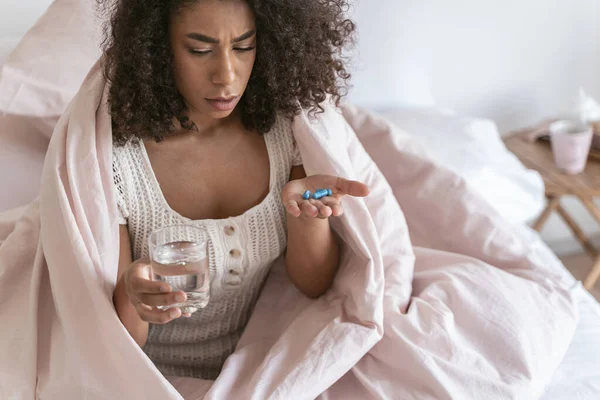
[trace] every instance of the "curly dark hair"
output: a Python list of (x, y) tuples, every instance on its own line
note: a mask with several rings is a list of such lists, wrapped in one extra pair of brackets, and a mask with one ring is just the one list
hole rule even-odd
[[(350, 75), (345, 65), (345, 49), (354, 42), (355, 24), (346, 16), (349, 6), (347, 0), (247, 0), (255, 16), (257, 32), (257, 52), (254, 67), (245, 92), (239, 104), (244, 126), (261, 134), (269, 131), (279, 114), (292, 120), (303, 108), (315, 113), (324, 111), (321, 105), (329, 96), (337, 106), (345, 94)], [(113, 137), (116, 144), (124, 144), (130, 137), (151, 138), (159, 141), (175, 130), (174, 117), (186, 129), (195, 129), (195, 124), (187, 117), (187, 108), (175, 84), (172, 52), (168, 38), (169, 21), (172, 14), (199, 0), (97, 0), (110, 17), (105, 26), (105, 36), (103, 44), (105, 76), (110, 85), (108, 102), (113, 123)]]

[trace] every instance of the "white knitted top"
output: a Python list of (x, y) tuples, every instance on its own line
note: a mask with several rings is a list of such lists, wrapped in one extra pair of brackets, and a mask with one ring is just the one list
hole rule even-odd
[(150, 325), (148, 339), (144, 351), (165, 376), (187, 376), (208, 379), (216, 379), (227, 357), (233, 352), (249, 318), (271, 265), (283, 252), (287, 244), (286, 216), (281, 199), (282, 188), (288, 181), (292, 166), (302, 164), (300, 155), (294, 140), (290, 123), (280, 117), (272, 130), (265, 135), (270, 165), (270, 191), (262, 202), (239, 216), (217, 220), (190, 220), (171, 209), (165, 200), (155, 176), (142, 141), (138, 139), (132, 139), (123, 147), (114, 146), (113, 157), (114, 181), (117, 188), (117, 203), (120, 214), (120, 223), (128, 225), (134, 260), (148, 255), (147, 238), (155, 229), (176, 224), (191, 224), (205, 227), (209, 236), (209, 264), (211, 279), (210, 300), (206, 308), (198, 310), (189, 318), (181, 318), (165, 325)]

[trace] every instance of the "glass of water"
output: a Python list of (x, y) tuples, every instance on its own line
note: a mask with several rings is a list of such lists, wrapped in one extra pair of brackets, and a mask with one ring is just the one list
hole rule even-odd
[(187, 300), (182, 303), (158, 307), (162, 310), (179, 307), (183, 313), (193, 313), (207, 305), (210, 297), (210, 281), (207, 250), (208, 246), (208, 234), (203, 228), (189, 225), (175, 225), (162, 228), (152, 233), (149, 237), (148, 241), (152, 270), (153, 279), (166, 282), (171, 286), (173, 291), (183, 290), (187, 295)]

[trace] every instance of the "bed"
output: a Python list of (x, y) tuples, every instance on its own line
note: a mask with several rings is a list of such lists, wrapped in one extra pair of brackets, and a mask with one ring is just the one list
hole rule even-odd
[[(37, 197), (41, 170), (46, 149), (55, 125), (98, 55), (98, 25), (89, 6), (78, 0), (56, 0), (24, 37), (12, 36), (0, 39), (0, 168), (0, 211), (7, 211), (28, 203)], [(438, 163), (459, 175), (508, 220), (515, 224), (528, 224), (544, 207), (543, 185), (540, 178), (535, 172), (526, 170), (520, 163), (503, 145), (497, 128), (492, 121), (462, 116), (437, 107), (407, 106), (379, 110), (381, 115), (403, 133), (415, 137), (424, 150)], [(580, 285), (574, 290), (579, 306), (579, 324), (568, 352), (542, 398), (546, 400), (600, 399), (600, 304)], [(58, 21), (71, 21), (62, 25)], [(569, 274), (564, 268), (560, 273)]]

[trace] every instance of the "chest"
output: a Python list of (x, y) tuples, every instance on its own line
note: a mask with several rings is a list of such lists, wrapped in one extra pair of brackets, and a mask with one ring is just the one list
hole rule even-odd
[(163, 196), (171, 208), (178, 213), (193, 220), (206, 219), (221, 219), (239, 215), (262, 202), (269, 192), (271, 180), (271, 161), (268, 137), (256, 134), (246, 134), (223, 140), (190, 141), (186, 143), (166, 144), (166, 146), (154, 145), (145, 146), (147, 157)]

